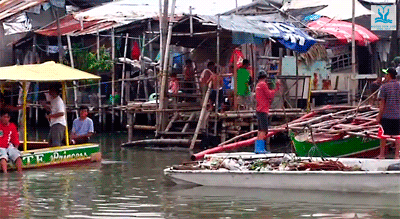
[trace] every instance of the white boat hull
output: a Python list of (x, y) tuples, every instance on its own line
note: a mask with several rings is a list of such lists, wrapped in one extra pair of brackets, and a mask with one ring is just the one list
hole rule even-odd
[(277, 189), (311, 190), (322, 191), (359, 192), (388, 193), (400, 193), (400, 171), (387, 171), (383, 170), (389, 165), (395, 163), (399, 163), (399, 160), (353, 159), (355, 158), (343, 158), (338, 159), (345, 164), (357, 164), (365, 169), (372, 169), (369, 171), (259, 171), (252, 171), (248, 170), (242, 171), (232, 171), (224, 169), (216, 170), (175, 170), (171, 168), (164, 169), (164, 174), (177, 184), (194, 184), (206, 186), (218, 186), (229, 187), (252, 188)]

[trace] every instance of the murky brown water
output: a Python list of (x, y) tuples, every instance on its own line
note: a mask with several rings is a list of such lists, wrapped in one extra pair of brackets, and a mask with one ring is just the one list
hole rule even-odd
[(22, 177), (15, 172), (0, 176), (0, 218), (391, 218), (400, 217), (400, 195), (386, 195), (347, 193), (308, 192), (253, 189), (203, 187), (185, 187), (175, 185), (163, 176), (162, 170), (167, 166), (180, 163), (188, 159), (188, 154), (184, 152), (168, 151), (154, 151), (137, 148), (121, 149), (119, 144), (126, 141), (126, 134), (99, 134), (95, 140), (100, 142), (104, 159), (102, 163), (70, 167), (42, 169), (25, 171)]

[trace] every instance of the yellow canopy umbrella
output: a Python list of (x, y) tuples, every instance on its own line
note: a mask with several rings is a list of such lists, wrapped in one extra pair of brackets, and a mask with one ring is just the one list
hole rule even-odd
[[(27, 149), (27, 145), (26, 108), (27, 90), (26, 86), (27, 82), (63, 82), (63, 98), (65, 101), (66, 95), (65, 91), (66, 85), (66, 81), (84, 80), (93, 79), (98, 80), (102, 78), (98, 76), (76, 69), (72, 68), (68, 66), (51, 61), (40, 64), (19, 65), (4, 67), (0, 67), (0, 81), (4, 81), (23, 82), (24, 95), (23, 96), (24, 101), (23, 108), (24, 130), (24, 151), (28, 150)], [(69, 139), (68, 133), (68, 129), (66, 126), (66, 145), (69, 145), (68, 139)]]
[(19, 65), (3, 67), (0, 67), (0, 80), (9, 81), (32, 81), (36, 82), (51, 81), (69, 81), (91, 79), (99, 79), (102, 77), (76, 69), (70, 67), (62, 64), (51, 61), (40, 64)]

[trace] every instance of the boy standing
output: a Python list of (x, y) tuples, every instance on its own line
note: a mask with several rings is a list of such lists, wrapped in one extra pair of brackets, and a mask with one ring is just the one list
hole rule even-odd
[(256, 88), (256, 99), (257, 103), (256, 114), (258, 122), (258, 134), (255, 147), (255, 153), (264, 153), (269, 152), (265, 150), (267, 132), (268, 134), (268, 115), (270, 108), (272, 102), (276, 91), (279, 89), (280, 83), (281, 82), (277, 81), (275, 89), (271, 90), (268, 86), (266, 80), (267, 76), (265, 72), (259, 72), (258, 82)]

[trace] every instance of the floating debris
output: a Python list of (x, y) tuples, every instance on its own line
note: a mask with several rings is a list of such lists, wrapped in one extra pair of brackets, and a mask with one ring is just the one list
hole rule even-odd
[(359, 171), (363, 170), (357, 165), (353, 166), (346, 166), (341, 162), (337, 160), (314, 160), (311, 158), (290, 158), (286, 157), (281, 157), (265, 158), (249, 160), (244, 160), (240, 158), (231, 158), (211, 157), (202, 161), (190, 162), (172, 166), (172, 169), (177, 170), (222, 170), (245, 171), (251, 170), (254, 171)]

